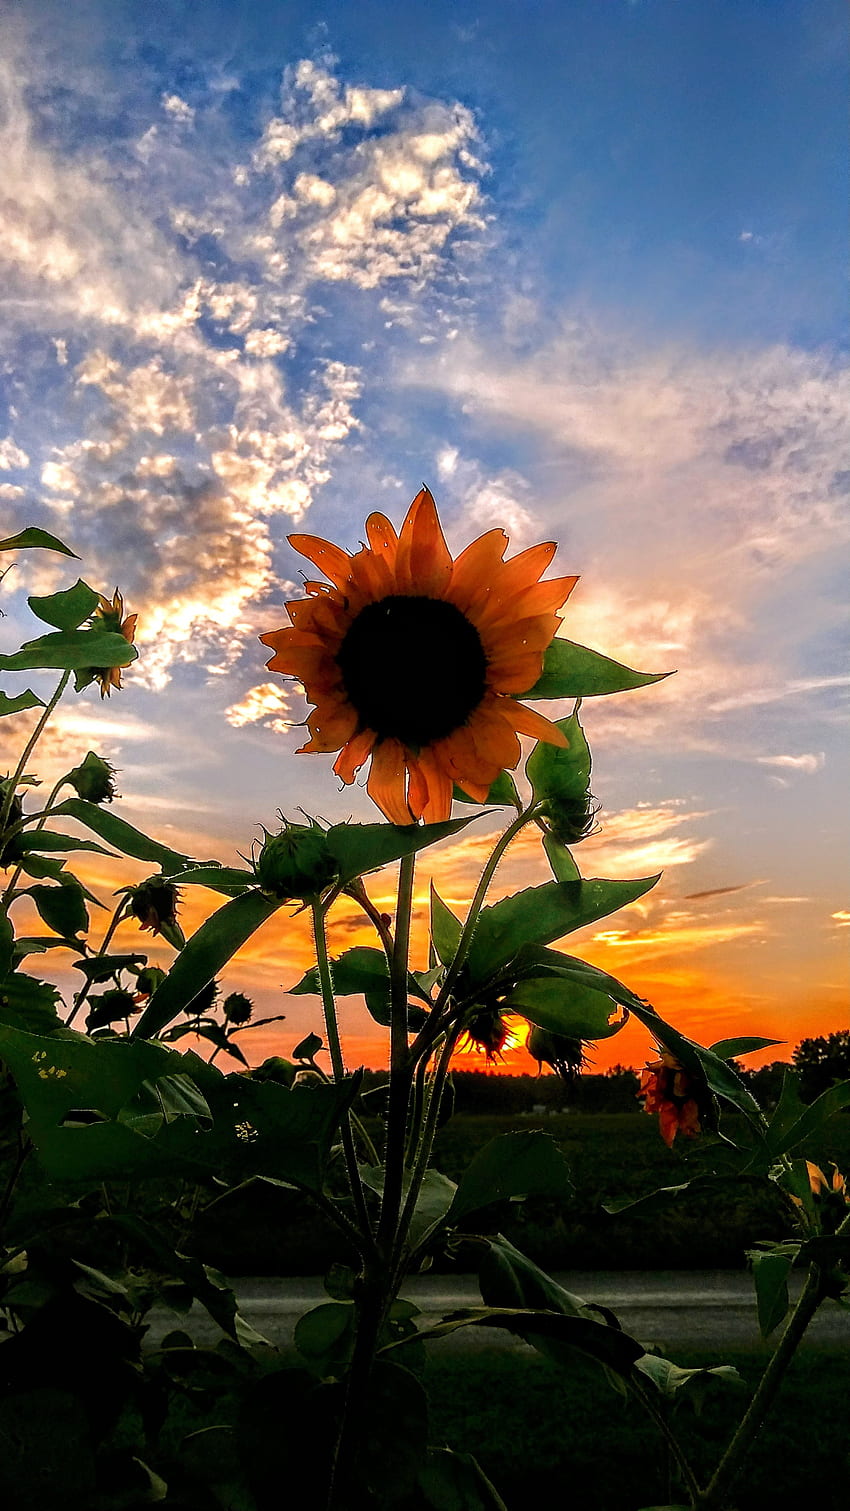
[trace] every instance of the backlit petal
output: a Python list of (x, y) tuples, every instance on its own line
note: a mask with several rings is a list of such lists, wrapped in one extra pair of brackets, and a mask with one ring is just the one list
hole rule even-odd
[(295, 550), (309, 559), (336, 587), (343, 589), (349, 583), (351, 564), (351, 556), (341, 548), (321, 538), (305, 534), (293, 534), (288, 537), (289, 542)]
[(399, 741), (391, 738), (382, 741), (374, 747), (366, 790), (370, 797), (392, 823), (403, 826), (409, 825), (413, 821), (405, 797), (405, 783), (406, 769), (404, 748)]
[(363, 730), (351, 738), (341, 752), (332, 769), (347, 786), (352, 783), (357, 772), (369, 756), (377, 738), (372, 730)]

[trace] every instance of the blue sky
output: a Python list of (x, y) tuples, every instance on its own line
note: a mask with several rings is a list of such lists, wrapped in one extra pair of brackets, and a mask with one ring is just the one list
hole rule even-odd
[[(71, 7), (28, 0), (0, 18), (1, 256), (0, 507), (12, 526), (38, 522), (70, 539), (95, 585), (120, 588), (140, 618), (140, 661), (105, 710), (89, 692), (65, 710), (60, 742), (96, 747), (121, 767), (124, 799), (138, 820), (229, 861), (280, 808), (367, 816), (363, 794), (338, 790), (327, 763), (293, 755), (304, 702), (266, 673), (256, 635), (280, 625), (300, 567), (285, 535), (304, 527), (353, 548), (373, 507), (398, 520), (423, 480), (435, 491), (453, 548), (502, 523), (516, 548), (555, 537), (560, 572), (580, 571), (564, 632), (645, 669), (677, 668), (676, 678), (640, 693), (586, 707), (604, 828), (581, 856), (587, 875), (666, 870), (650, 900), (581, 946), (707, 1038), (736, 1011), (745, 1030), (789, 1036), (846, 1022), (846, 618), (848, 399), (844, 272), (846, 17), (839, 4), (619, 0), (558, 4), (129, 4), (94, 0)], [(23, 593), (65, 583), (61, 567), (22, 561), (3, 630), (32, 633)], [(266, 967), (247, 961), (252, 986), (270, 1007), (287, 972), (286, 952)], [(473, 842), (438, 861), (460, 902), (477, 852)], [(521, 855), (504, 873), (505, 890), (533, 876)]]

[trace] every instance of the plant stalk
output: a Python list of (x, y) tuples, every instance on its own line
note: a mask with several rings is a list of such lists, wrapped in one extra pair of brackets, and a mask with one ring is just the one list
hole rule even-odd
[(49, 719), (62, 696), (66, 688), (71, 675), (70, 670), (65, 670), (52, 696), (37, 723), (23, 752), (13, 775), (9, 780), (9, 786), (0, 807), (0, 833), (4, 830), (16, 790), (30, 757), (38, 742)]

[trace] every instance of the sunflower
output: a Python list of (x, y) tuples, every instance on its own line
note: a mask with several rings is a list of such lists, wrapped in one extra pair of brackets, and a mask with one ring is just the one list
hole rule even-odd
[[(112, 602), (103, 595), (99, 595), (99, 602), (95, 611), (93, 623), (99, 628), (108, 630), (121, 635), (130, 644), (134, 643), (138, 614), (132, 614), (124, 617), (124, 602), (121, 592), (116, 588)], [(120, 690), (122, 686), (122, 671), (120, 667), (114, 666), (105, 668), (91, 668), (91, 676), (100, 685), (101, 697), (110, 696), (113, 687)]]
[(297, 677), (314, 707), (306, 722), (311, 736), (301, 752), (340, 752), (333, 769), (346, 785), (371, 757), (366, 791), (394, 824), (444, 821), (450, 814), (454, 783), (482, 803), (501, 771), (518, 766), (521, 734), (563, 747), (568, 742), (555, 724), (517, 700), (540, 676), (544, 653), (561, 623), (556, 614), (578, 580), (575, 576), (539, 580), (555, 554), (555, 543), (540, 544), (504, 561), (509, 538), (501, 528), (486, 532), (452, 560), (430, 491), (422, 489), (411, 505), (399, 534), (382, 514), (374, 513), (366, 521), (367, 543), (353, 555), (318, 537), (296, 534), (288, 539), (331, 583), (306, 581), (307, 598), (287, 604), (291, 625), (259, 637), (275, 652), (268, 669)]
[(648, 1064), (641, 1073), (638, 1099), (642, 1101), (645, 1113), (658, 1114), (661, 1134), (669, 1148), (678, 1133), (691, 1138), (701, 1133), (699, 1089), (678, 1060), (668, 1051), (661, 1049), (659, 1059)]

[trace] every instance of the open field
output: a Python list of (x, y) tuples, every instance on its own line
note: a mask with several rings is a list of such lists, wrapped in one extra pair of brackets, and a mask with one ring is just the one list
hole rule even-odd
[[(676, 1185), (699, 1173), (706, 1166), (707, 1140), (680, 1141), (669, 1151), (661, 1140), (655, 1120), (640, 1113), (570, 1114), (539, 1118), (458, 1115), (439, 1133), (435, 1153), (436, 1166), (455, 1179), (487, 1140), (516, 1128), (542, 1128), (556, 1139), (568, 1162), (576, 1190), (569, 1204), (533, 1198), (521, 1205), (498, 1204), (476, 1219), (477, 1226), (501, 1231), (539, 1264), (553, 1270), (711, 1268), (741, 1268), (745, 1250), (757, 1239), (778, 1238), (788, 1231), (784, 1205), (775, 1190), (762, 1181), (730, 1181), (709, 1190), (669, 1200), (646, 1213), (611, 1217), (602, 1210), (603, 1203), (618, 1199), (634, 1199), (658, 1187)], [(267, 1187), (228, 1209), (226, 1220), (201, 1219), (195, 1234), (196, 1244), (228, 1274), (299, 1274), (320, 1273), (333, 1258), (341, 1258), (335, 1233), (307, 1203), (293, 1202)], [(850, 1169), (850, 1116), (833, 1117), (822, 1138), (805, 1153), (825, 1167), (833, 1159), (843, 1171)]]
[[(427, 1369), (433, 1439), (475, 1454), (512, 1511), (530, 1508), (579, 1506), (582, 1511), (633, 1511), (634, 1505), (666, 1505), (677, 1496), (669, 1493), (663, 1445), (641, 1408), (618, 1397), (591, 1365), (568, 1375), (541, 1358), (510, 1355), (442, 1362), (434, 1351)], [(795, 1359), (775, 1408), (755, 1446), (733, 1499), (738, 1511), (795, 1511), (815, 1504), (819, 1511), (842, 1511), (846, 1504), (848, 1464), (847, 1401), (850, 1390), (850, 1357), (847, 1352), (812, 1350)], [(698, 1411), (684, 1402), (680, 1410), (682, 1431), (699, 1473), (708, 1472), (727, 1442), (746, 1397), (740, 1389), (714, 1389)], [(763, 1367), (750, 1356), (724, 1350), (708, 1356), (691, 1350), (675, 1357), (682, 1366), (734, 1363), (750, 1388)]]

